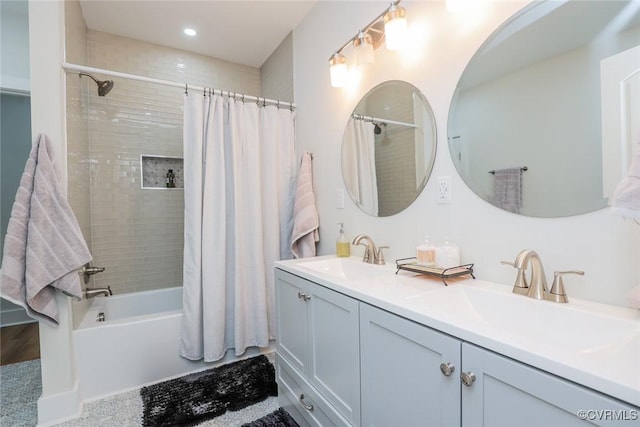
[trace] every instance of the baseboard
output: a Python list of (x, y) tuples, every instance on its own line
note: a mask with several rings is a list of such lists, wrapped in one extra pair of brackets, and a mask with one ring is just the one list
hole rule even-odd
[(54, 425), (63, 422), (78, 418), (82, 415), (82, 403), (79, 394), (79, 385), (77, 381), (72, 390), (45, 397), (41, 396), (38, 401), (38, 427), (45, 427)]

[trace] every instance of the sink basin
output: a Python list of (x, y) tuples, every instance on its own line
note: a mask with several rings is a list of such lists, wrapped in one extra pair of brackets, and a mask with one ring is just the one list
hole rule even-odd
[(554, 352), (573, 353), (602, 353), (623, 351), (633, 360), (640, 360), (640, 324), (638, 320), (609, 314), (606, 310), (592, 310), (593, 307), (601, 308), (601, 304), (589, 303), (583, 301), (565, 304), (536, 300), (512, 293), (510, 288), (503, 286), (489, 287), (460, 284), (422, 294), (408, 299), (408, 305), (419, 306), (421, 311), (427, 311), (457, 322), (463, 321), (498, 336), (508, 336), (516, 342), (531, 350), (538, 348), (552, 348)]
[(320, 274), (334, 279), (351, 280), (356, 280), (376, 277), (382, 274), (387, 274), (391, 271), (387, 265), (375, 265), (362, 262), (361, 259), (352, 257), (342, 258), (334, 257), (336, 258), (323, 258), (315, 260), (298, 263), (297, 265), (304, 268)]

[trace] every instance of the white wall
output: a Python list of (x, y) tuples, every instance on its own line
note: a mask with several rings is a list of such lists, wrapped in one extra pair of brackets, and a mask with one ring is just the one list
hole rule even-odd
[[(387, 6), (384, 2), (319, 2), (294, 33), (294, 86), (297, 106), (297, 149), (314, 151), (314, 179), (321, 223), (319, 253), (324, 254), (335, 253), (336, 222), (344, 222), (346, 233), (352, 237), (359, 233), (369, 233), (379, 245), (387, 244), (391, 247), (386, 258), (390, 262), (398, 258), (413, 256), (416, 244), (426, 235), (438, 238), (449, 237), (461, 246), (463, 262), (475, 262), (477, 277), (509, 285), (513, 284), (515, 273), (512, 268), (500, 264), (501, 260), (513, 260), (520, 250), (532, 248), (541, 255), (549, 278), (554, 270), (581, 269), (586, 272), (585, 277), (571, 276), (566, 279), (566, 288), (570, 296), (621, 305), (626, 305), (626, 294), (640, 282), (640, 226), (612, 216), (605, 210), (568, 218), (547, 219), (518, 216), (498, 209), (480, 199), (466, 187), (458, 175), (449, 155), (446, 130), (449, 106), (457, 81), (470, 58), (487, 37), (505, 21), (529, 1), (490, 2), (487, 16), (475, 12), (472, 16), (448, 13), (444, 2), (403, 2), (413, 31), (418, 35), (417, 49), (409, 53), (388, 52), (384, 47), (376, 50), (376, 63), (363, 77), (358, 86), (345, 89), (332, 88), (329, 82), (328, 59), (333, 52)], [(377, 83), (393, 79), (405, 80), (419, 88), (429, 101), (435, 114), (438, 132), (438, 148), (434, 169), (426, 188), (412, 206), (393, 217), (375, 218), (364, 214), (348, 199), (344, 209), (335, 209), (335, 190), (345, 187), (338, 169), (343, 131), (349, 115), (360, 98)], [(439, 176), (452, 176), (452, 204), (436, 205), (435, 179)]]
[[(56, 172), (61, 183), (66, 191), (67, 173), (66, 150), (64, 73), (61, 66), (64, 58), (64, 2), (52, 1), (31, 1), (29, 5), (29, 20), (31, 95), (31, 120), (33, 136), (43, 133), (47, 134), (53, 143)], [(57, 329), (40, 322), (40, 342), (42, 381), (42, 394), (38, 402), (38, 419), (41, 424), (80, 412), (81, 408), (77, 393), (78, 389), (75, 373), (73, 350), (72, 321), (70, 299), (59, 292), (56, 296), (60, 317)]]

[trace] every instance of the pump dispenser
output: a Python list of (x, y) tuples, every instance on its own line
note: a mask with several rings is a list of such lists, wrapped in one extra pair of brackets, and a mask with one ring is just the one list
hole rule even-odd
[(336, 242), (336, 253), (338, 257), (350, 257), (350, 242), (346, 237), (344, 233), (343, 227), (343, 223), (338, 223), (339, 227), (339, 233)]

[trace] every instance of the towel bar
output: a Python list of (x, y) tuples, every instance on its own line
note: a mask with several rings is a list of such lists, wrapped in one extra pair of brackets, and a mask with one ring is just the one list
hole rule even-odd
[[(529, 170), (528, 169), (528, 167), (526, 166), (524, 166), (520, 168), (521, 172)], [(487, 173), (494, 174), (495, 174), (496, 171), (495, 170), (491, 170)]]

